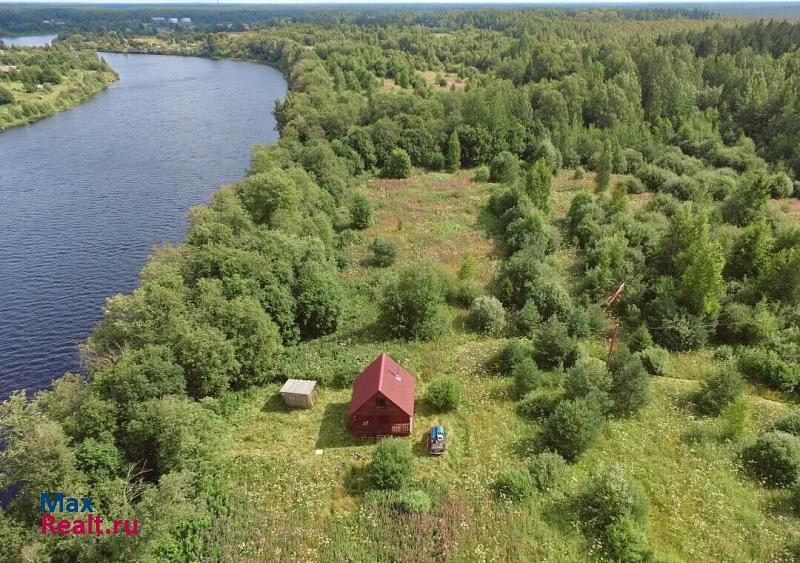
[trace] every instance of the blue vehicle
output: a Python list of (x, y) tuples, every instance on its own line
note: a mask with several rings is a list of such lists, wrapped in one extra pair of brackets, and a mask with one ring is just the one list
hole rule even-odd
[(442, 455), (446, 449), (445, 431), (444, 427), (440, 425), (436, 425), (431, 427), (430, 431), (426, 434), (427, 440), (427, 450), (432, 455)]

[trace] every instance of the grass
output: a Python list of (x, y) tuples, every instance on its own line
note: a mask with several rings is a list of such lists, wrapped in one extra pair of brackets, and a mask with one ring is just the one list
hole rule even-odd
[[(452, 332), (440, 341), (424, 343), (382, 342), (374, 330), (375, 296), (383, 271), (367, 265), (367, 246), (374, 235), (392, 238), (399, 246), (398, 266), (420, 257), (429, 257), (455, 272), (465, 250), (476, 255), (479, 281), (488, 282), (500, 258), (478, 224), (479, 209), (491, 186), (472, 182), (469, 170), (452, 174), (416, 174), (408, 180), (373, 180), (367, 191), (376, 209), (375, 222), (356, 251), (363, 260), (347, 273), (350, 290), (361, 296), (338, 333), (300, 347), (294, 370), (321, 371), (327, 359), (350, 353), (354, 359), (351, 377), (356, 375), (361, 357), (370, 358), (384, 349), (402, 361), (417, 377), (417, 400), (414, 433), (407, 439), (415, 456), (414, 486), (430, 492), (436, 508), (428, 515), (405, 515), (379, 510), (363, 501), (368, 462), (375, 441), (352, 437), (346, 428), (350, 388), (321, 387), (318, 402), (311, 410), (287, 410), (277, 398), (279, 383), (258, 389), (230, 417), (230, 435), (224, 441), (228, 487), (234, 500), (232, 517), (215, 522), (212, 536), (224, 559), (331, 561), (583, 561), (596, 557), (596, 548), (579, 531), (570, 502), (596, 468), (616, 464), (641, 483), (650, 503), (648, 530), (658, 561), (789, 561), (782, 547), (797, 530), (797, 520), (787, 514), (780, 493), (765, 489), (742, 473), (737, 457), (741, 446), (789, 409), (785, 404), (760, 397), (757, 389), (749, 388), (746, 397), (749, 413), (743, 434), (736, 442), (724, 438), (722, 419), (697, 416), (689, 399), (703, 377), (723, 366), (707, 351), (673, 354), (669, 374), (651, 379), (651, 403), (633, 418), (608, 422), (598, 443), (570, 468), (563, 488), (514, 505), (492, 498), (490, 486), (502, 470), (523, 465), (539, 427), (516, 416), (510, 378), (488, 374), (484, 366), (505, 340), (479, 337), (458, 329), (464, 311), (456, 311)], [(436, 414), (421, 399), (430, 380), (442, 374), (465, 381), (467, 402), (454, 413)], [(555, 213), (562, 215), (575, 191), (592, 187), (591, 177), (575, 182), (567, 171), (555, 179)], [(443, 457), (427, 456), (423, 444), (423, 434), (434, 422), (446, 425), (450, 446)], [(590, 352), (604, 356), (605, 342), (591, 341)]]

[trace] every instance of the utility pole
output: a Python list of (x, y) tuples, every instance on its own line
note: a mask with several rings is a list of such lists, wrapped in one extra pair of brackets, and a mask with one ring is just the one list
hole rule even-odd
[(623, 281), (618, 287), (604, 302), (606, 309), (611, 317), (613, 324), (609, 340), (608, 357), (609, 358), (617, 347), (619, 343), (620, 331), (620, 324), (615, 314), (615, 307), (618, 300), (623, 291), (627, 288), (626, 283)]

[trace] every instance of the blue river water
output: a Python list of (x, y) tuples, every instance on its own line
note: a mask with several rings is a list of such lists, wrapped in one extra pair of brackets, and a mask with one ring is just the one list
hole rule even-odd
[(0, 132), (0, 402), (16, 389), (38, 390), (66, 372), (78, 370), (77, 345), (86, 338), (100, 318), (105, 299), (113, 294), (130, 292), (137, 284), (139, 272), (153, 245), (182, 240), (186, 223), (185, 214), (194, 205), (208, 201), (210, 195), (219, 185), (241, 179), (247, 167), (251, 145), (278, 139), (272, 112), (275, 101), (284, 97), (287, 85), (279, 70), (253, 63), (170, 56), (103, 54), (121, 79), (86, 103), (28, 126)]

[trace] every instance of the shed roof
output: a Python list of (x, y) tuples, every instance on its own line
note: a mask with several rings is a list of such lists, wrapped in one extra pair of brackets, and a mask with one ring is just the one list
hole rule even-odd
[(385, 353), (381, 353), (357, 378), (354, 383), (352, 397), (348, 415), (352, 415), (363, 405), (379, 392), (407, 414), (412, 417), (414, 412), (415, 380), (411, 373), (407, 371), (395, 360)]
[(279, 392), (282, 394), (286, 393), (300, 395), (309, 395), (313, 392), (316, 385), (316, 381), (312, 380), (288, 379)]

